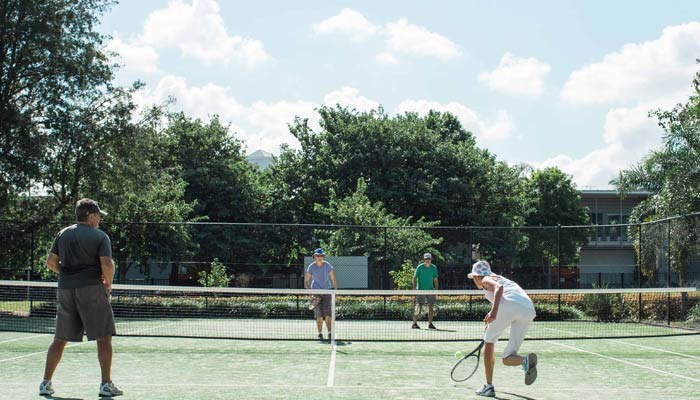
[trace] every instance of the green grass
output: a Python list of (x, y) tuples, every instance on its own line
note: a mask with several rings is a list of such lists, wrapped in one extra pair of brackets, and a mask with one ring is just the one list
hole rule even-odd
[[(260, 341), (203, 339), (115, 337), (113, 377), (125, 392), (123, 399), (300, 399), (319, 398), (342, 399), (461, 399), (476, 398), (473, 393), (483, 382), (483, 366), (473, 379), (457, 385), (448, 378), (455, 350), (471, 349), (476, 343), (396, 342), (342, 342), (338, 344), (333, 387), (327, 387), (331, 350), (330, 344), (304, 341)], [(521, 350), (537, 352), (540, 360), (539, 379), (534, 385), (525, 387), (521, 370), (497, 364), (494, 379), (498, 397), (502, 399), (700, 399), (700, 379), (696, 372), (700, 357), (699, 336), (661, 338), (547, 341), (526, 341)], [(36, 390), (42, 375), (45, 353), (52, 336), (27, 333), (0, 332), (0, 399), (37, 399)], [(99, 372), (94, 342), (68, 346), (54, 378), (57, 399), (96, 399)], [(497, 353), (504, 348), (506, 342), (498, 342)]]

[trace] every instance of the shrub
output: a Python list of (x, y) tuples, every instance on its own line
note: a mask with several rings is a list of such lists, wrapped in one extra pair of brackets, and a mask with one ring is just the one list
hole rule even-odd
[(410, 260), (405, 260), (400, 270), (392, 270), (388, 272), (391, 277), (395, 288), (399, 290), (411, 290), (413, 285), (412, 281), (415, 271)]
[[(592, 318), (594, 318), (598, 321), (612, 321), (616, 322), (622, 320), (629, 315), (629, 311), (625, 306), (625, 299), (623, 294), (619, 293), (612, 294), (602, 293), (592, 293), (590, 294), (585, 294), (583, 298), (583, 308), (585, 313)], [(602, 287), (606, 289), (606, 285)]]

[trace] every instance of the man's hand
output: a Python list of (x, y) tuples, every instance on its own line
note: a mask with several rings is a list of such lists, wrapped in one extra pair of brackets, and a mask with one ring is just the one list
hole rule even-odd
[(489, 324), (495, 320), (497, 316), (497, 313), (491, 311), (487, 313), (487, 314), (483, 320), (485, 324)]
[(108, 282), (103, 278), (102, 282), (106, 289), (108, 294), (111, 294), (112, 288), (112, 283), (110, 282)]

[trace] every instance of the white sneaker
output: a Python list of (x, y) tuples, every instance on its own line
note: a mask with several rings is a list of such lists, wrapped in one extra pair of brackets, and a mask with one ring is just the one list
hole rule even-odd
[(118, 396), (123, 394), (123, 391), (122, 391), (114, 385), (114, 383), (110, 381), (111, 382), (104, 383), (100, 385), (100, 387), (99, 396), (106, 397), (111, 397)]
[(42, 381), (39, 386), (39, 395), (51, 395), (55, 393), (55, 391), (52, 386), (52, 381), (48, 380), (49, 381)]
[(487, 397), (495, 397), (495, 388), (493, 385), (485, 384), (483, 388), (475, 392), (476, 395)]

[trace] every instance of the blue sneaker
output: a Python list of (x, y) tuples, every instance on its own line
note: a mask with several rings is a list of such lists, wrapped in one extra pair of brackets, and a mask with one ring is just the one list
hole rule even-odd
[(535, 353), (531, 353), (526, 356), (522, 365), (523, 369), (525, 372), (525, 385), (531, 385), (536, 380), (537, 376), (537, 356)]

